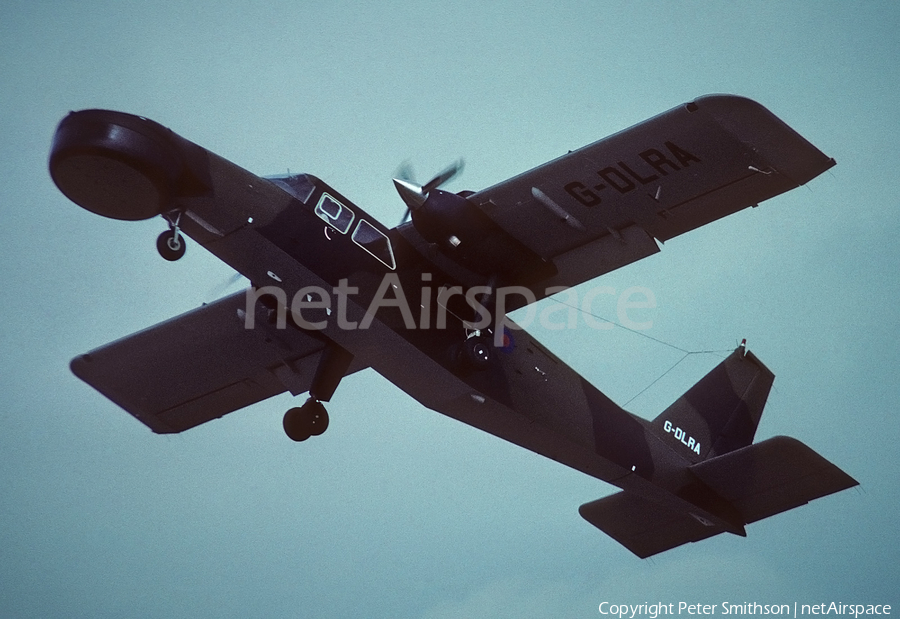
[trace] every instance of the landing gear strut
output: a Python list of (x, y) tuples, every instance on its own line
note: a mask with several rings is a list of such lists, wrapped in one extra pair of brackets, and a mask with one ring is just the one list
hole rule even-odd
[(328, 428), (329, 418), (322, 402), (330, 401), (339, 383), (348, 370), (353, 360), (353, 355), (334, 342), (329, 340), (322, 352), (309, 392), (310, 397), (301, 407), (291, 408), (285, 414), (283, 420), (284, 431), (290, 439), (299, 442), (322, 434)]
[(165, 259), (169, 261), (175, 261), (183, 257), (186, 251), (186, 243), (183, 236), (180, 234), (179, 225), (181, 215), (180, 212), (174, 221), (168, 216), (166, 216), (170, 229), (160, 234), (157, 240), (157, 249), (160, 255)]
[[(491, 364), (493, 357), (491, 338), (492, 334), (489, 329), (485, 331), (477, 330), (467, 335), (466, 339), (460, 344), (456, 351), (456, 360), (459, 366), (466, 369), (479, 371), (487, 369)], [(497, 275), (492, 275), (487, 282), (487, 293), (480, 295), (479, 302), (482, 306), (492, 308), (495, 312), (494, 301), (494, 293), (496, 289), (498, 279)]]
[(323, 404), (317, 400), (310, 398), (303, 406), (289, 409), (285, 414), (283, 420), (283, 427), (288, 437), (297, 442), (303, 441), (312, 436), (319, 436), (327, 429), (329, 421), (328, 414)]

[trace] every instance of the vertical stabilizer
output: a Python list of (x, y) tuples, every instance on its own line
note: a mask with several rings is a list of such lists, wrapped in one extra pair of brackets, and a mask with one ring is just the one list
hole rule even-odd
[(752, 444), (775, 375), (742, 345), (670, 406), (652, 422), (653, 429), (664, 441), (693, 462), (699, 462)]

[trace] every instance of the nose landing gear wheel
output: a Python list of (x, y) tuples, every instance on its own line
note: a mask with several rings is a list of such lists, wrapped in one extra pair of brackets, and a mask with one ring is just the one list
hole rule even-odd
[(297, 442), (301, 442), (312, 436), (318, 436), (325, 432), (329, 423), (329, 417), (322, 403), (316, 400), (310, 399), (302, 406), (289, 409), (285, 414), (283, 420), (283, 427), (288, 437)]
[(157, 239), (157, 248), (160, 255), (165, 259), (169, 261), (175, 261), (183, 257), (186, 251), (186, 244), (184, 239), (175, 228), (162, 232)]

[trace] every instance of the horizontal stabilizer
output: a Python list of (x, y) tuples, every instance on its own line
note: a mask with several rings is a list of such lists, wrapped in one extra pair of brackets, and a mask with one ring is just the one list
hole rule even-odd
[(659, 504), (628, 492), (619, 492), (607, 497), (582, 505), (578, 512), (589, 522), (606, 533), (640, 558), (645, 558), (684, 544), (701, 540), (725, 532), (725, 529), (706, 523), (688, 513), (673, 511)]
[[(812, 500), (858, 485), (856, 481), (830, 462), (796, 439), (779, 436), (691, 466), (687, 469), (736, 511), (743, 523), (748, 524), (805, 504)], [(579, 513), (589, 522), (609, 535), (639, 557), (644, 558), (687, 543), (701, 540), (727, 531), (699, 515), (675, 510), (630, 492), (619, 493), (580, 506)]]
[(720, 496), (734, 505), (747, 524), (805, 504), (816, 499), (858, 485), (853, 478), (798, 440), (783, 436), (779, 436), (690, 466), (689, 470)]

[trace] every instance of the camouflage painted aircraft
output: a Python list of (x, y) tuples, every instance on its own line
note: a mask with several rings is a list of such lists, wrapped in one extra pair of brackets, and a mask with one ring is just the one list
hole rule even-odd
[(344, 376), (370, 367), (425, 406), (616, 486), (622, 491), (580, 507), (581, 515), (641, 558), (724, 532), (745, 536), (745, 525), (855, 485), (856, 481), (804, 444), (786, 436), (752, 443), (775, 375), (742, 345), (651, 422), (623, 410), (507, 317), (506, 313), (660, 251), (659, 243), (809, 182), (835, 163), (762, 106), (743, 97), (705, 96), (481, 191), (452, 193), (439, 188), (460, 169), (456, 164), (421, 186), (406, 176), (393, 181), (411, 216), (390, 230), (324, 182), (308, 173), (261, 178), (143, 117), (105, 110), (74, 111), (61, 121), (52, 144), (49, 172), (63, 194), (89, 211), (124, 221), (162, 216), (169, 225), (156, 242), (164, 259), (179, 259), (188, 236), (250, 280), (251, 287), (73, 359), (73, 372), (157, 433), (178, 433), (280, 393), (309, 394), (307, 402), (286, 412), (283, 425), (288, 436), (297, 442), (322, 433), (329, 423), (325, 407)]

